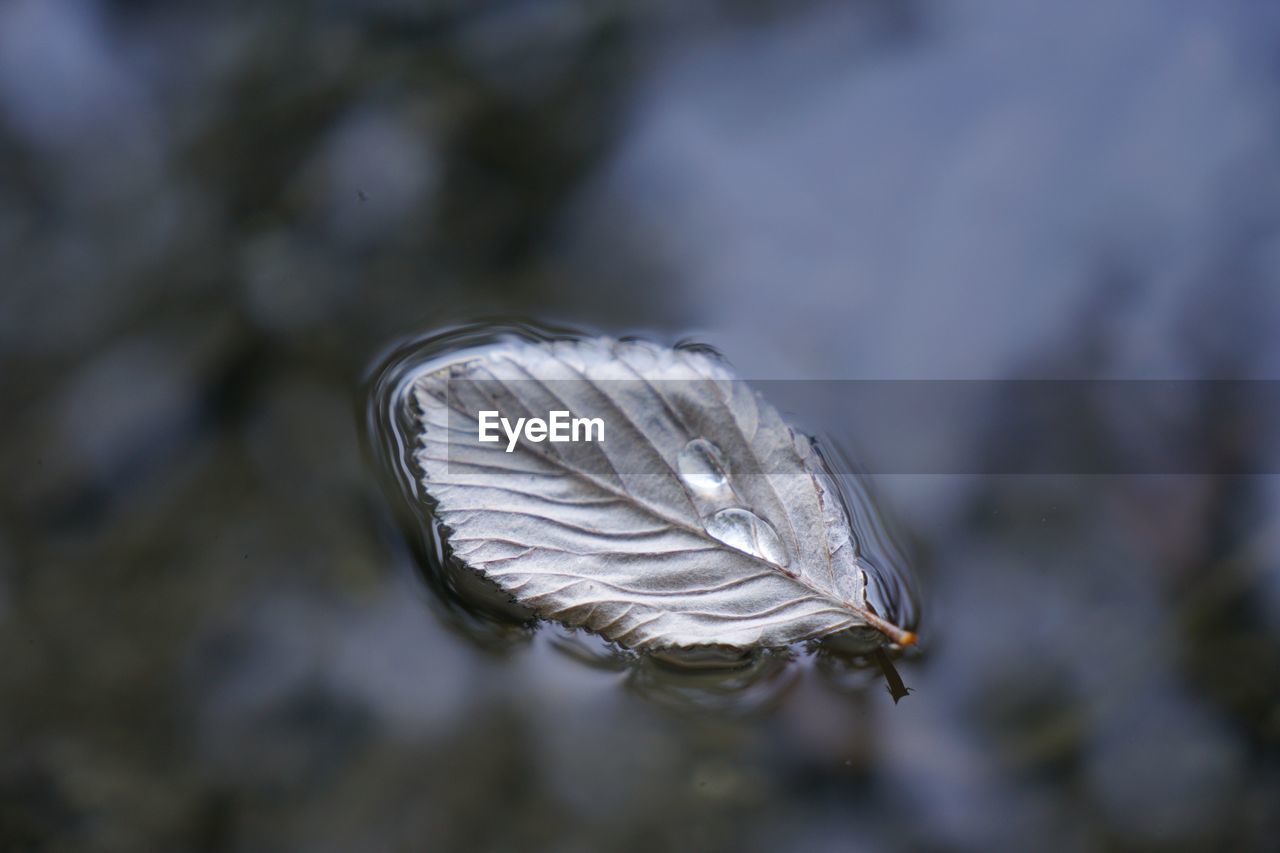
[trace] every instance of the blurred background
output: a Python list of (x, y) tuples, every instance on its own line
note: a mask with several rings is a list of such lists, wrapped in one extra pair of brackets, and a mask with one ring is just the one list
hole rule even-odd
[[(361, 377), (398, 337), (492, 313), (713, 343), (749, 378), (1280, 378), (1280, 6), (1260, 0), (1027, 3), (1009, 0), (407, 2), (396, 0), (194, 4), (137, 0), (0, 0), (0, 850), (489, 850), (1272, 849), (1280, 832), (1280, 482), (1274, 477), (884, 476), (878, 486), (918, 553), (929, 651), (901, 668), (914, 693), (895, 706), (886, 693), (793, 665), (767, 698), (706, 711), (656, 700), (627, 676), (560, 655), (544, 633), (499, 650), (475, 644), (439, 618), (360, 449)], [(1222, 412), (1202, 400), (1206, 452), (1276, 460), (1270, 435), (1244, 447), (1214, 440)]]

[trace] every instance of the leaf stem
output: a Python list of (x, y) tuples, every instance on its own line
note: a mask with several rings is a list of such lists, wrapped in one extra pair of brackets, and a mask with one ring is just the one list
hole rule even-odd
[(918, 638), (916, 633), (904, 629), (888, 621), (866, 609), (859, 608), (859, 614), (870, 626), (875, 628), (888, 637), (891, 641), (900, 646), (906, 647), (915, 644)]

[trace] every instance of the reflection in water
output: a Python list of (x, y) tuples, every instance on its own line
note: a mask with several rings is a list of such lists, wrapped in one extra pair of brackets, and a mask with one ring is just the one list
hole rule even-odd
[(683, 712), (713, 712), (744, 716), (760, 713), (776, 706), (795, 685), (801, 674), (800, 667), (795, 666), (796, 654), (793, 650), (763, 650), (742, 655), (718, 656), (712, 651), (696, 656), (648, 654), (637, 660), (626, 679), (628, 688), (666, 708)]
[[(409, 390), (417, 375), (461, 361), (484, 347), (509, 339), (543, 341), (584, 337), (581, 332), (529, 322), (503, 320), (467, 325), (415, 338), (393, 349), (369, 377), (363, 430), (366, 447), (412, 543), (425, 579), (438, 599), (441, 614), (452, 627), (486, 648), (503, 649), (528, 640), (536, 614), (453, 556), (445, 527), (432, 515), (432, 498), (423, 490), (414, 454), (418, 424)], [(898, 677), (884, 655), (867, 657), (867, 649), (884, 639), (874, 628), (852, 628), (815, 644), (800, 644), (794, 649), (752, 653), (708, 647), (637, 654), (584, 632), (556, 627), (553, 644), (560, 651), (595, 666), (633, 668), (628, 683), (639, 692), (659, 698), (663, 704), (744, 709), (763, 708), (788, 681), (783, 672), (808, 647), (821, 648), (824, 656), (844, 659), (844, 666), (884, 674), (892, 686)], [(866, 601), (874, 611), (912, 631), (918, 625), (918, 606), (909, 568), (860, 478), (845, 476), (822, 484), (844, 502), (860, 569), (843, 593), (849, 601)], [(673, 468), (707, 514), (703, 521), (707, 534), (729, 546), (786, 567), (792, 559), (771, 524), (737, 503), (728, 462), (716, 444), (701, 437), (688, 441), (677, 457)]]

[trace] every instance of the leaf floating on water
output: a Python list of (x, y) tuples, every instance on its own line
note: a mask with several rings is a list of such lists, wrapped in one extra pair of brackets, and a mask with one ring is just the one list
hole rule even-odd
[[(839, 490), (809, 438), (795, 432), (774, 409), (707, 352), (600, 338), (546, 341), (506, 340), (433, 365), (414, 378), (411, 391), (419, 426), (417, 461), (434, 514), (446, 531), (453, 555), (536, 613), (637, 650), (717, 645), (743, 649), (775, 647), (846, 631), (864, 634), (870, 645), (914, 643), (914, 634), (890, 622), (868, 602), (868, 580)], [(555, 409), (603, 422), (604, 441), (551, 442), (531, 430), (513, 437), (495, 427), (498, 440), (479, 441), (485, 411), (511, 420), (545, 418)]]

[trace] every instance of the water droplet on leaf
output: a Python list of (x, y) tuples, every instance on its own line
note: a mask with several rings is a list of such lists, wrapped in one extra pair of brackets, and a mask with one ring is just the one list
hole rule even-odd
[(705, 521), (705, 529), (709, 535), (728, 546), (760, 558), (779, 566), (787, 566), (790, 562), (786, 550), (773, 527), (767, 522), (749, 510), (735, 507), (721, 510)]
[(677, 468), (682, 481), (695, 495), (711, 497), (727, 487), (729, 476), (727, 466), (719, 449), (715, 444), (705, 438), (700, 437), (689, 441), (677, 456)]

